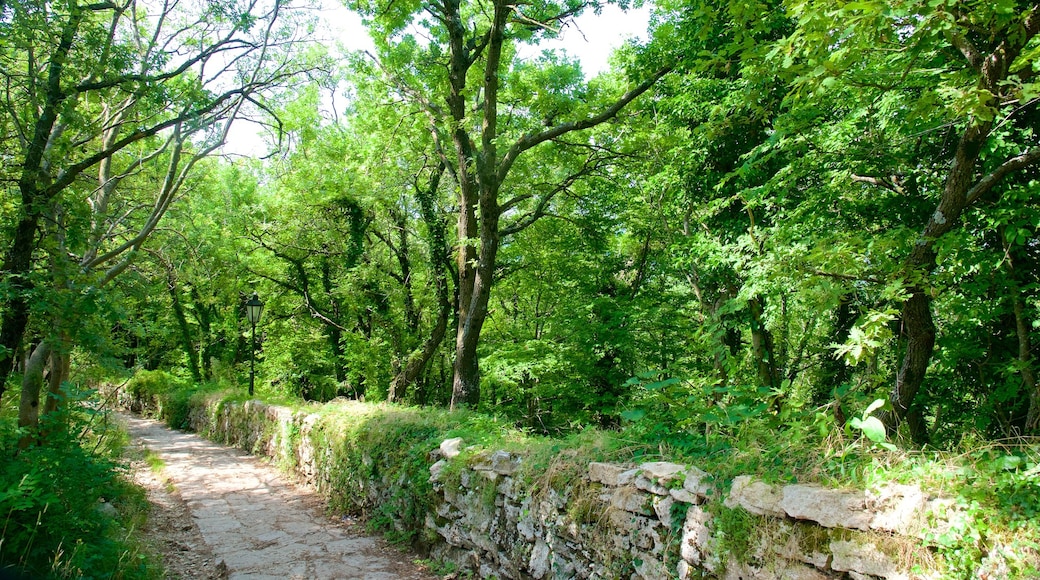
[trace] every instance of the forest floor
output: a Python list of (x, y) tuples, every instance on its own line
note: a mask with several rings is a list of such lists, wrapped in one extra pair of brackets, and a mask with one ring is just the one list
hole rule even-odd
[(349, 518), (332, 518), (326, 514), (323, 501), (309, 488), (288, 481), (274, 468), (243, 452), (214, 444), (195, 435), (171, 430), (152, 420), (121, 414), (119, 419), (126, 427), (135, 446), (149, 450), (163, 462), (160, 471), (152, 470), (143, 453), (133, 461), (134, 480), (146, 489), (152, 509), (142, 535), (155, 551), (162, 556), (169, 578), (196, 579), (281, 579), (435, 580), (435, 576), (414, 563), (415, 556), (391, 547), (380, 538), (365, 534), (362, 525)]

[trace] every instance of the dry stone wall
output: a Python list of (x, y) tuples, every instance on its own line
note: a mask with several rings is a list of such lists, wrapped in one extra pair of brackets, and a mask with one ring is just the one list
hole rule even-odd
[[(426, 477), (432, 485), (432, 497), (419, 535), (434, 560), (453, 563), (484, 578), (517, 579), (579, 578), (686, 579), (700, 578), (802, 580), (940, 578), (926, 540), (944, 528), (952, 509), (948, 502), (930, 497), (914, 486), (892, 485), (869, 491), (839, 490), (810, 485), (772, 485), (750, 476), (737, 477), (722, 491), (710, 475), (694, 466), (657, 461), (631, 465), (592, 462), (565, 485), (551, 485), (551, 478), (523, 474), (524, 456), (504, 451), (474, 449), (460, 439), (448, 439), (430, 451)], [(254, 402), (221, 405), (212, 401), (190, 409), (190, 427), (212, 438), (293, 466), (299, 476), (325, 491), (335, 482), (325, 450), (313, 448), (311, 435), (318, 416)], [(360, 490), (373, 505), (388, 499), (396, 486), (407, 485), (407, 478), (390, 481), (376, 478)], [(126, 401), (128, 407), (147, 408), (150, 402)], [(370, 464), (379, 458), (361, 458)]]

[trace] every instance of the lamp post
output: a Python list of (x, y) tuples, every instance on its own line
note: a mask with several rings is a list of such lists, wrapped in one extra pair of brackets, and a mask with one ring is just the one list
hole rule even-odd
[(263, 308), (263, 304), (258, 298), (258, 294), (254, 292), (251, 298), (245, 304), (247, 318), (251, 324), (252, 330), (252, 336), (251, 340), (252, 344), (251, 353), (249, 396), (252, 397), (254, 393), (255, 361), (255, 350), (256, 346), (255, 337), (255, 331), (256, 325), (259, 321)]

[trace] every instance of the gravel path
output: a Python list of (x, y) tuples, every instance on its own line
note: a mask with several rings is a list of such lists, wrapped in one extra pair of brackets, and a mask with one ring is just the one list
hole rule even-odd
[(309, 489), (290, 483), (273, 468), (240, 451), (215, 444), (192, 434), (170, 430), (156, 421), (123, 414), (119, 417), (135, 442), (157, 454), (164, 462), (162, 476), (180, 495), (220, 568), (231, 579), (352, 579), (375, 580), (432, 580), (436, 578), (409, 562), (413, 557), (387, 546), (380, 538), (363, 535), (350, 525), (324, 516), (321, 500)]

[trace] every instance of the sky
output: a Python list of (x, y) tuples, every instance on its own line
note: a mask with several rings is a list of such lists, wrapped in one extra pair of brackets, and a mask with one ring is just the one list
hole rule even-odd
[[(588, 11), (567, 25), (556, 40), (545, 42), (537, 46), (523, 46), (520, 51), (521, 58), (534, 58), (547, 49), (561, 50), (572, 56), (577, 57), (587, 78), (593, 77), (609, 68), (609, 58), (612, 51), (631, 38), (646, 40), (650, 11), (649, 5), (625, 12), (613, 5), (606, 5), (599, 14)], [(322, 15), (331, 30), (331, 41), (336, 42), (348, 50), (371, 50), (374, 46), (358, 15), (349, 11), (337, 0), (323, 0)], [(258, 127), (251, 123), (237, 122), (223, 151), (228, 154), (249, 155), (263, 154), (262, 140), (256, 135)]]
[[(591, 77), (608, 69), (610, 52), (630, 38), (646, 40), (650, 11), (650, 6), (624, 11), (614, 5), (607, 5), (597, 14), (587, 11), (565, 27), (558, 39), (543, 43), (536, 47), (522, 47), (521, 57), (532, 58), (545, 49), (561, 49), (580, 60), (586, 76)], [(344, 47), (351, 50), (367, 50), (373, 46), (359, 16), (349, 11), (336, 0), (323, 0), (324, 7), (323, 12), (337, 40), (343, 43)]]

